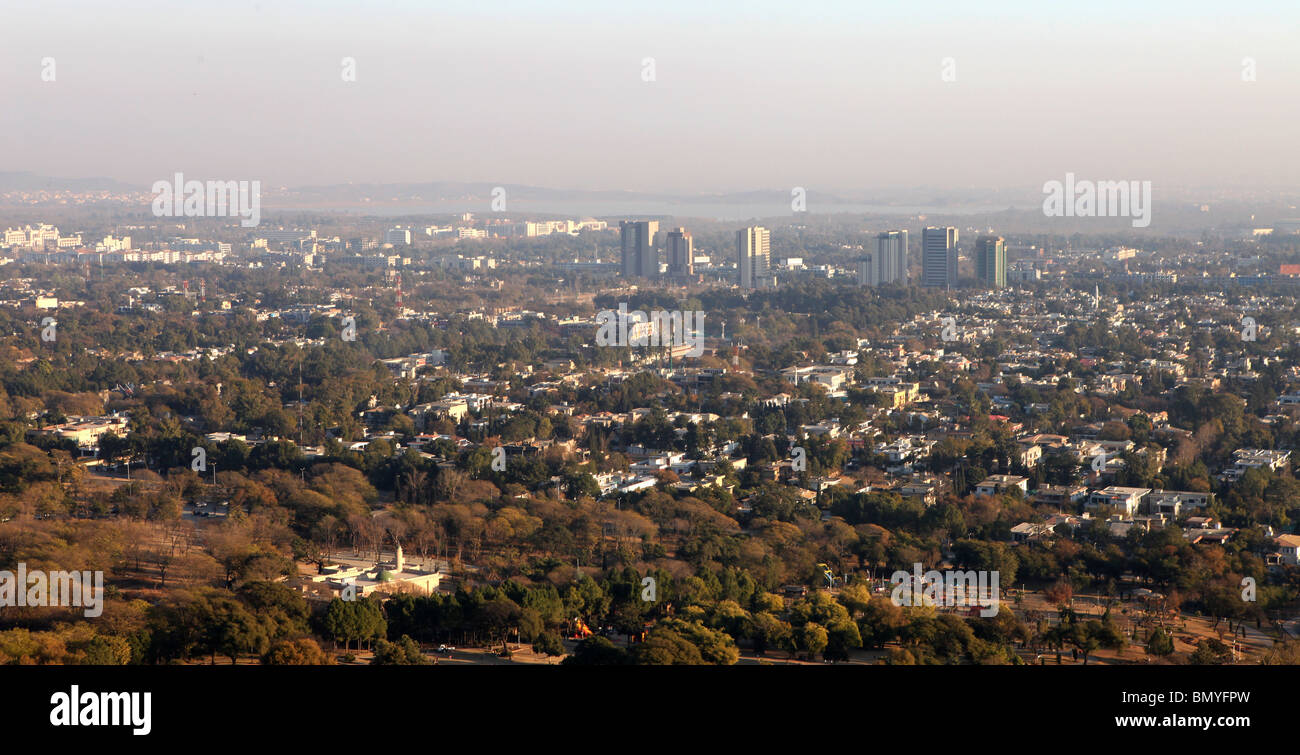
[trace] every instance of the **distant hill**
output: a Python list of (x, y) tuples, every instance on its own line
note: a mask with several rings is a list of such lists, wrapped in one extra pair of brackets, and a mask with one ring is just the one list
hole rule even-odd
[[(496, 184), (485, 182), (460, 182), (436, 181), (416, 183), (355, 183), (291, 187), (287, 192), (291, 196), (324, 200), (353, 200), (364, 195), (378, 201), (401, 198), (434, 201), (474, 199), (491, 200), (493, 189), (499, 186), (513, 199), (548, 201), (617, 201), (673, 202), (685, 200), (698, 203), (735, 203), (759, 200), (789, 202), (789, 190), (767, 190), (714, 194), (687, 194), (621, 190), (596, 190), (562, 189), (512, 184)], [(817, 200), (826, 203), (839, 203), (847, 200), (826, 193), (815, 193)]]
[(140, 187), (103, 177), (87, 178), (64, 178), (38, 175), (25, 172), (0, 172), (0, 192), (48, 190), (59, 191), (141, 191)]

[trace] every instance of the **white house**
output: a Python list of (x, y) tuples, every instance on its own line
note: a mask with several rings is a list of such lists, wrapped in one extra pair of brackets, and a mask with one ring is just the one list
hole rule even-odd
[(990, 475), (977, 485), (975, 490), (976, 495), (991, 497), (999, 493), (1018, 488), (1022, 496), (1027, 494), (1028, 478), (1022, 476), (1008, 475)]
[(1148, 489), (1114, 486), (1109, 486), (1102, 489), (1093, 491), (1086, 505), (1091, 508), (1097, 508), (1103, 506), (1110, 506), (1122, 512), (1126, 516), (1132, 517), (1152, 490)]
[(1279, 535), (1275, 540), (1282, 562), (1291, 566), (1295, 566), (1300, 565), (1300, 536), (1294, 535)]

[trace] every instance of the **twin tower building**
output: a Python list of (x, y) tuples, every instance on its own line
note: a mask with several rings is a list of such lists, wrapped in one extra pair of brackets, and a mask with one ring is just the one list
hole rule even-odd
[[(658, 278), (662, 275), (677, 280), (695, 279), (693, 242), (691, 234), (681, 227), (660, 235), (658, 221), (621, 221), (620, 225), (621, 241), (621, 272), (623, 277)], [(907, 282), (909, 278), (909, 235), (906, 229), (879, 233), (875, 251), (860, 258), (857, 264), (857, 283), (862, 286)], [(919, 283), (924, 286), (949, 288), (958, 284), (958, 229), (954, 227), (929, 227), (922, 230), (921, 249), (922, 274)], [(735, 246), (738, 285), (745, 289), (766, 288), (772, 285), (770, 231), (761, 225), (737, 230)], [(1006, 285), (1007, 255), (1003, 237), (981, 236), (976, 240), (975, 275), (986, 284), (998, 288)]]
[[(906, 230), (881, 232), (877, 237), (875, 253), (865, 255), (858, 260), (857, 283), (861, 286), (873, 286), (890, 283), (906, 283), (909, 277), (908, 234)], [(921, 286), (951, 288), (958, 283), (958, 229), (954, 227), (928, 227), (922, 230), (921, 249), (922, 270), (920, 281)], [(975, 275), (979, 280), (993, 287), (1004, 287), (1006, 283), (1007, 257), (1004, 237), (982, 236), (976, 240)]]

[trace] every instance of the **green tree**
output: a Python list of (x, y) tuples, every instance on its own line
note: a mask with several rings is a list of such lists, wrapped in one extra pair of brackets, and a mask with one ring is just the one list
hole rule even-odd
[(1174, 652), (1174, 645), (1173, 640), (1167, 632), (1162, 628), (1156, 628), (1151, 634), (1147, 642), (1146, 648), (1148, 653), (1160, 657), (1166, 657)]

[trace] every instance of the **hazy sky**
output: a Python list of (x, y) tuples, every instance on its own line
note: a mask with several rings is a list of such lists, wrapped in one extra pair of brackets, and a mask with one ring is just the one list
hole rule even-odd
[[(811, 191), (892, 186), (1024, 187), (1074, 172), (1084, 178), (1150, 180), (1157, 185), (1300, 188), (1300, 2), (1086, 1), (821, 2), (813, 0), (559, 2), (544, 0), (285, 2), (78, 2), (5, 0), (0, 16), (6, 39), (0, 50), (0, 168), (60, 176), (106, 176), (148, 185), (177, 171), (198, 179), (261, 179), (264, 185), (452, 180), (578, 188), (694, 192), (806, 187)], [(356, 59), (356, 82), (341, 80), (343, 57)], [(54, 57), (56, 81), (41, 81), (42, 58)], [(1257, 81), (1242, 82), (1243, 58), (1255, 59)], [(656, 81), (642, 81), (642, 59), (654, 57)], [(943, 59), (955, 61), (955, 82), (941, 80)]]

